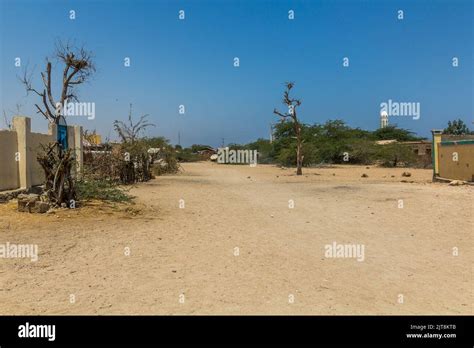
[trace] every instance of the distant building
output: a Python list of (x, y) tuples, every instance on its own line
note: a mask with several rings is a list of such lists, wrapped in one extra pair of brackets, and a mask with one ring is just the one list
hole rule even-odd
[(94, 133), (90, 134), (85, 134), (83, 140), (84, 147), (85, 146), (97, 146), (102, 144), (102, 142), (101, 135)]
[(389, 125), (388, 114), (386, 111), (382, 111), (380, 114), (380, 128), (384, 128), (388, 126)]
[(408, 141), (400, 142), (400, 144), (408, 146), (410, 146), (415, 154), (419, 156), (428, 156), (431, 162), (432, 142), (430, 141), (425, 140), (421, 140), (419, 141)]
[(466, 135), (456, 136), (443, 134), (441, 130), (432, 130), (433, 140), (433, 178), (435, 179), (461, 180), (474, 182), (474, 135)]
[(378, 145), (385, 145), (390, 144), (397, 143), (397, 140), (396, 139), (392, 139), (390, 140), (379, 140), (375, 142)]
[(202, 158), (207, 160), (210, 159), (211, 156), (217, 154), (217, 150), (209, 146), (197, 151), (197, 152), (201, 157)]
[(389, 140), (381, 140), (374, 142), (378, 145), (384, 145), (397, 144), (409, 147), (411, 148), (414, 154), (418, 156), (417, 159), (418, 165), (425, 167), (431, 165), (432, 161), (432, 142), (427, 140), (411, 141), (400, 141), (400, 142), (395, 139)]

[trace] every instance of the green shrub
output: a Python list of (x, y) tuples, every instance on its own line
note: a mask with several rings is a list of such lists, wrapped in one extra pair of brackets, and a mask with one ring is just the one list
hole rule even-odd
[(165, 174), (174, 174), (178, 172), (180, 168), (177, 158), (173, 149), (166, 149), (160, 154), (160, 159), (153, 164), (153, 174), (158, 176)]
[(152, 178), (152, 157), (148, 152), (149, 146), (145, 140), (140, 139), (133, 142), (125, 142), (120, 145), (120, 152), (123, 157), (119, 159), (118, 164), (120, 180), (122, 184), (132, 184), (138, 182), (146, 182)]
[(401, 144), (393, 143), (395, 144), (379, 145), (378, 144), (377, 149), (376, 158), (380, 161), (382, 166), (390, 167), (405, 166), (411, 166), (415, 164), (417, 160), (416, 156), (411, 148), (407, 146)]
[(183, 149), (179, 149), (179, 152), (176, 152), (176, 159), (180, 162), (195, 162), (203, 160), (203, 157), (196, 153), (193, 153), (190, 148), (187, 148)]
[(371, 141), (364, 139), (353, 139), (349, 145), (350, 150), (348, 151), (349, 155), (349, 163), (354, 164), (369, 164), (373, 163), (376, 159), (376, 155), (377, 151), (376, 145)]
[(114, 182), (107, 180), (82, 180), (76, 182), (76, 189), (79, 200), (93, 200), (93, 199), (106, 201), (119, 202), (130, 202), (133, 198), (124, 191), (125, 190), (119, 188)]

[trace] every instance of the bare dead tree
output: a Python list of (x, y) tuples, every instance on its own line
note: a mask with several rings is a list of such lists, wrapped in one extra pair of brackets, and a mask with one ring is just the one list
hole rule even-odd
[(128, 119), (128, 124), (122, 121), (116, 120), (114, 122), (114, 128), (117, 133), (121, 139), (123, 143), (129, 142), (134, 143), (139, 136), (141, 132), (145, 130), (146, 128), (152, 126), (156, 126), (153, 124), (148, 122), (147, 117), (150, 115), (146, 114), (141, 116), (138, 122), (134, 124), (132, 116), (132, 105), (130, 102), (130, 107)]
[(3, 113), (5, 126), (6, 126), (8, 130), (11, 130), (12, 129), (12, 125), (10, 120), (9, 119), (6, 114), (5, 109), (3, 109)]
[(15, 109), (16, 109), (15, 111), (16, 115), (20, 115), (21, 114), (21, 110), (23, 106), (23, 104), (19, 102), (18, 101), (15, 105)]
[(68, 42), (64, 43), (58, 40), (53, 57), (64, 65), (59, 95), (55, 98), (53, 95), (52, 80), (51, 74), (52, 72), (52, 64), (49, 58), (46, 58), (46, 64), (45, 71), (41, 73), (43, 86), (40, 90), (33, 87), (32, 82), (33, 71), (29, 72), (26, 68), (23, 75), (20, 79), (28, 94), (32, 92), (38, 95), (41, 99), (41, 105), (35, 104), (38, 113), (42, 114), (50, 123), (58, 123), (63, 111), (63, 107), (68, 100), (73, 100), (78, 101), (76, 91), (76, 87), (86, 82), (95, 71), (92, 59), (92, 53), (86, 50), (82, 47), (76, 47), (72, 44)]
[[(3, 109), (4, 123), (8, 130), (11, 130), (13, 127), (12, 122), (12, 118), (7, 116), (5, 109)], [(18, 101), (15, 105), (16, 110), (13, 110), (9, 109), (8, 112), (14, 116), (16, 115), (20, 115), (21, 113), (21, 109), (23, 105), (19, 102)]]
[(274, 114), (280, 116), (282, 121), (291, 118), (296, 136), (297, 144), (297, 149), (296, 160), (297, 170), (296, 175), (302, 175), (302, 166), (304, 155), (303, 157), (302, 150), (301, 125), (299, 121), (297, 116), (297, 112), (296, 108), (301, 105), (301, 100), (294, 98), (290, 98), (290, 91), (294, 86), (294, 82), (285, 82), (286, 90), (284, 91), (283, 104), (288, 105), (288, 111), (284, 113), (279, 112), (277, 109), (274, 109)]
[[(95, 71), (91, 53), (82, 47), (78, 48), (71, 44), (58, 41), (52, 58), (56, 60), (63, 66), (61, 82), (55, 98), (53, 93), (52, 66), (50, 59), (46, 57), (46, 66), (41, 75), (43, 85), (41, 89), (34, 88), (32, 83), (33, 71), (29, 72), (27, 67), (19, 81), (25, 86), (27, 94), (33, 92), (41, 98), (41, 103), (35, 104), (38, 113), (42, 114), (50, 123), (58, 124), (63, 115), (64, 109), (69, 100), (78, 101), (76, 87), (86, 82)], [(75, 161), (72, 149), (62, 149), (60, 143), (56, 142), (43, 147), (43, 153), (38, 154), (37, 159), (45, 173), (45, 192), (50, 202), (58, 206), (64, 205), (71, 207), (76, 198), (75, 181), (72, 175)]]
[(128, 123), (117, 120), (114, 121), (114, 129), (121, 139), (122, 143), (120, 146), (122, 154), (128, 154), (129, 159), (121, 160), (118, 167), (121, 183), (125, 184), (129, 184), (140, 181), (148, 181), (152, 176), (151, 168), (152, 162), (150, 156), (147, 151), (148, 147), (146, 143), (140, 140), (140, 134), (147, 128), (155, 125), (147, 121), (148, 113), (139, 118), (138, 122), (134, 123), (132, 113), (132, 104), (130, 104), (128, 119)]

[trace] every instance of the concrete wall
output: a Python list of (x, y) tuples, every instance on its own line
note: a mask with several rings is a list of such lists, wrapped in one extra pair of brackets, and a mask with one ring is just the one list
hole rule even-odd
[(441, 141), (450, 141), (469, 140), (474, 140), (474, 134), (456, 135), (445, 134), (441, 134)]
[[(56, 141), (56, 125), (50, 125), (48, 134), (35, 133), (31, 132), (31, 120), (27, 117), (17, 116), (13, 118), (13, 130), (0, 131), (0, 191), (22, 188), (29, 188), (36, 185), (40, 185), (44, 183), (44, 174), (42, 169), (37, 160), (37, 156), (42, 150), (42, 145), (46, 146), (50, 143)], [(82, 147), (82, 127), (78, 126), (68, 126), (68, 145), (70, 149), (74, 149), (78, 174), (82, 169), (83, 158)]]
[[(438, 174), (441, 178), (461, 180), (470, 181), (474, 181), (474, 140), (462, 140), (460, 141), (443, 141), (437, 144), (438, 148)], [(455, 154), (457, 154), (457, 161), (455, 161)]]
[(15, 154), (17, 151), (17, 136), (16, 132), (6, 131), (2, 130), (0, 133), (0, 191), (19, 187), (19, 183), (18, 164), (15, 158)]
[(44, 146), (55, 141), (55, 137), (51, 134), (30, 133), (28, 144), (28, 150), (29, 166), (31, 186), (41, 185), (44, 181), (44, 174), (43, 170), (41, 166), (37, 160), (37, 155), (42, 152), (42, 146)]

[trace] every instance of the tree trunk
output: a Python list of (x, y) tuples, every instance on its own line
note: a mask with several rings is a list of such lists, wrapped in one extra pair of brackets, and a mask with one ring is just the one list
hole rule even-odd
[(296, 175), (302, 175), (302, 158), (301, 139), (301, 129), (299, 123), (296, 123), (296, 127), (297, 145), (297, 155), (296, 162), (297, 168)]
[(298, 142), (297, 149), (297, 168), (296, 175), (302, 175), (302, 168), (301, 151), (300, 145)]

